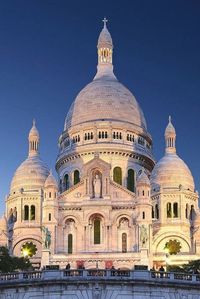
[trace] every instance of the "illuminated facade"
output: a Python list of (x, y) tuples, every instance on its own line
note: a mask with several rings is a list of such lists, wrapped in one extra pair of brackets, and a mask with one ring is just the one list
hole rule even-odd
[(152, 152), (152, 138), (148, 131), (144, 115), (132, 93), (118, 81), (114, 74), (112, 61), (113, 47), (112, 39), (105, 22), (98, 40), (98, 61), (97, 72), (92, 82), (82, 89), (73, 102), (66, 117), (63, 131), (59, 139), (59, 151), (56, 163), (58, 183), (39, 155), (39, 133), (34, 122), (29, 134), (29, 150), (28, 157), (17, 169), (11, 182), (10, 193), (6, 200), (6, 216), (2, 218), (0, 224), (1, 244), (7, 244), (15, 255), (28, 255), (34, 264), (59, 264), (62, 268), (69, 262), (74, 267), (93, 268), (97, 266), (101, 268), (132, 268), (136, 264), (155, 265), (166, 264), (166, 254), (163, 249), (168, 249), (167, 255), (171, 263), (181, 264), (189, 260), (200, 258), (200, 218), (198, 208), (198, 195), (195, 191), (193, 178), (187, 166), (177, 155), (175, 145), (176, 133), (170, 118), (165, 132), (166, 148), (165, 156), (155, 164)]

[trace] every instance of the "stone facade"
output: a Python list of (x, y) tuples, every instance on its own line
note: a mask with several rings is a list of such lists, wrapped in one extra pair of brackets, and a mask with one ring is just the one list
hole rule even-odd
[[(34, 121), (29, 137), (29, 156), (17, 169), (11, 182), (10, 193), (6, 199), (6, 212), (0, 223), (1, 245), (7, 244), (14, 255), (28, 255), (36, 267), (59, 264), (62, 269), (70, 262), (72, 268), (83, 267), (90, 269), (95, 267), (106, 268), (110, 267), (132, 269), (136, 263), (157, 267), (165, 263), (181, 264), (193, 259), (200, 258), (199, 225), (198, 194), (195, 190), (192, 174), (187, 166), (177, 155), (175, 143), (176, 133), (170, 119), (165, 132), (166, 146), (165, 156), (155, 165), (152, 150), (152, 138), (148, 131), (143, 113), (132, 93), (118, 81), (113, 72), (112, 56), (113, 50), (112, 38), (105, 23), (98, 40), (98, 60), (97, 73), (94, 78), (77, 96), (73, 102), (65, 119), (64, 130), (59, 139), (59, 151), (56, 163), (56, 169), (58, 176), (58, 184), (46, 165), (40, 158), (39, 153), (40, 136)], [(170, 254), (170, 243), (176, 247), (176, 254)], [(166, 246), (169, 251), (167, 254), (163, 251)]]

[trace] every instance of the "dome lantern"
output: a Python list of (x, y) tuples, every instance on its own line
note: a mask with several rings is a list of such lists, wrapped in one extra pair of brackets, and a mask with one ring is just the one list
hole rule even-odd
[(30, 130), (28, 139), (29, 141), (29, 156), (35, 156), (39, 155), (39, 139), (40, 141), (39, 133), (36, 127), (36, 123), (34, 119), (33, 122), (33, 124), (31, 130)]
[(171, 116), (169, 116), (169, 122), (166, 128), (165, 133), (166, 150), (166, 153), (176, 153), (176, 148), (175, 144), (176, 138), (176, 132), (174, 127), (171, 121)]
[(113, 45), (112, 38), (109, 31), (108, 30), (106, 24), (108, 21), (105, 17), (103, 20), (104, 26), (99, 36), (98, 41), (97, 47), (98, 51), (98, 60), (97, 73), (94, 79), (98, 79), (102, 77), (102, 76), (106, 76), (113, 77), (115, 80), (116, 78), (113, 72), (112, 56), (113, 54)]

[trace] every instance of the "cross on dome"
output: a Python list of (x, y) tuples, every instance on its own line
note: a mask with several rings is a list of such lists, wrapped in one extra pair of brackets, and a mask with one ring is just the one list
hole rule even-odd
[(106, 24), (108, 21), (105, 16), (103, 20), (102, 20), (104, 24), (104, 28), (106, 28)]
[(171, 116), (169, 114), (169, 123), (171, 123)]

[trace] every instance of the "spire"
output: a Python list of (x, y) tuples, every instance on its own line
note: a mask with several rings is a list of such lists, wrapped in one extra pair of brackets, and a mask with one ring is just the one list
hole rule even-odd
[(171, 121), (171, 116), (169, 116), (169, 121), (165, 131), (165, 135), (166, 149), (166, 153), (176, 153), (176, 148), (175, 144), (176, 138), (176, 132), (174, 127)]
[(104, 25), (102, 30), (99, 36), (98, 41), (97, 47), (98, 51), (98, 60), (97, 73), (94, 79), (99, 79), (99, 78), (104, 76), (109, 77), (116, 79), (115, 75), (113, 73), (112, 57), (113, 51), (113, 44), (111, 36), (107, 28), (107, 25), (106, 25), (108, 21), (105, 17), (102, 21), (103, 21)]
[(40, 141), (39, 133), (36, 127), (36, 122), (34, 118), (33, 120), (33, 124), (31, 130), (30, 130), (28, 139), (29, 141), (29, 157), (31, 156), (35, 156), (39, 155), (39, 139)]
[(102, 20), (104, 24), (104, 29), (108, 28), (107, 27), (106, 24), (108, 21), (104, 16), (104, 19)]

